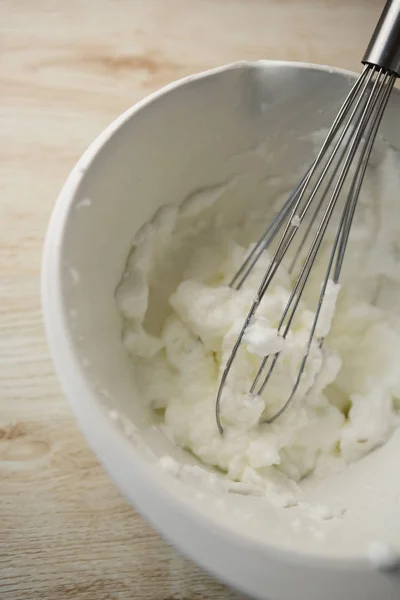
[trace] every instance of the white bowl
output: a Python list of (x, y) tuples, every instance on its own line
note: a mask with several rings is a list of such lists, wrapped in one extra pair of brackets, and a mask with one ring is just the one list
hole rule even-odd
[[(156, 428), (148, 426), (148, 416), (136, 392), (130, 361), (121, 343), (121, 323), (115, 307), (114, 292), (122, 273), (133, 235), (163, 203), (182, 201), (188, 194), (201, 187), (214, 185), (242, 170), (249, 170), (249, 181), (261, 183), (268, 169), (279, 177), (307, 160), (307, 150), (303, 135), (329, 124), (356, 75), (335, 69), (302, 64), (264, 61), (234, 64), (179, 81), (150, 96), (124, 113), (94, 141), (73, 169), (59, 197), (49, 225), (43, 258), (42, 291), (45, 323), (56, 370), (79, 423), (96, 455), (127, 498), (167, 539), (209, 571), (249, 595), (265, 600), (335, 600), (341, 596), (350, 600), (392, 600), (400, 598), (400, 575), (377, 570), (366, 557), (366, 544), (375, 530), (400, 541), (398, 503), (383, 499), (385, 487), (398, 467), (400, 437), (395, 435), (382, 452), (375, 453), (355, 481), (350, 471), (340, 485), (349, 490), (348, 500), (355, 529), (346, 522), (323, 544), (308, 533), (296, 537), (284, 512), (248, 498), (227, 496), (222, 511), (212, 492), (181, 482), (159, 467), (157, 457), (175, 453), (169, 442)], [(400, 93), (393, 93), (382, 127), (383, 136), (400, 150)], [(360, 505), (360, 485), (369, 477), (382, 492), (380, 500), (372, 494)], [(256, 153), (266, 138), (272, 146), (266, 164)], [(254, 523), (241, 519), (242, 508), (251, 504), (257, 517)], [(122, 414), (129, 418), (134, 427), (128, 426)], [(367, 515), (374, 514), (374, 527)]]

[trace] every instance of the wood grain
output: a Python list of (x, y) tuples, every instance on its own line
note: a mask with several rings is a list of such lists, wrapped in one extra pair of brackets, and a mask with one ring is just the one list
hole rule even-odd
[(40, 311), (39, 284), (41, 249), (48, 218), (64, 179), (82, 151), (110, 120), (143, 96), (171, 80), (196, 71), (239, 59), (282, 58), (334, 64), (355, 69), (383, 2), (370, 0), (139, 0), (0, 0), (0, 428), (0, 598), (5, 600), (30, 599), (51, 600), (75, 598), (85, 600), (131, 599), (156, 600), (225, 600), (239, 598), (178, 555), (124, 501), (103, 472), (78, 431), (55, 378), (44, 337)]

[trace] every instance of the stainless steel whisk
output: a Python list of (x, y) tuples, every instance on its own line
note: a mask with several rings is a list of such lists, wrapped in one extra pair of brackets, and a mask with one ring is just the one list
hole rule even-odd
[[(281, 232), (278, 243), (238, 337), (223, 371), (216, 399), (216, 421), (220, 434), (224, 431), (221, 420), (221, 400), (226, 381), (246, 331), (273, 279), (297, 234), (309, 210), (311, 215), (289, 268), (291, 274), (301, 258), (302, 265), (294, 280), (293, 288), (277, 328), (279, 335), (286, 340), (311, 271), (314, 265), (327, 229), (350, 169), (354, 164), (354, 173), (347, 193), (329, 258), (307, 344), (297, 377), (289, 397), (278, 411), (264, 422), (272, 423), (288, 408), (299, 386), (311, 348), (329, 279), (338, 282), (360, 191), (368, 162), (378, 129), (396, 79), (400, 74), (400, 0), (389, 0), (382, 13), (362, 61), (364, 69), (345, 100), (330, 129), (317, 156), (303, 178), (286, 201), (280, 211), (261, 237), (232, 280), (230, 286), (235, 289), (240, 289), (264, 251), (269, 248), (276, 236)], [(260, 395), (265, 389), (280, 356), (280, 352), (264, 357), (249, 391), (250, 395)], [(314, 233), (310, 246), (304, 253), (307, 239)], [(324, 339), (318, 339), (321, 347)]]

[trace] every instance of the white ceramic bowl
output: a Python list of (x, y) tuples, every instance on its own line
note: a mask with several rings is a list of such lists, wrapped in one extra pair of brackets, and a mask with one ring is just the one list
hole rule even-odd
[[(335, 600), (342, 596), (349, 600), (394, 600), (400, 597), (400, 574), (377, 571), (364, 556), (367, 542), (377, 531), (394, 543), (400, 539), (398, 512), (394, 512), (390, 484), (398, 465), (400, 438), (396, 435), (382, 452), (375, 453), (355, 481), (351, 473), (339, 483), (348, 490), (349, 517), (323, 545), (310, 534), (296, 536), (285, 513), (245, 497), (225, 497), (223, 510), (218, 509), (213, 494), (181, 482), (160, 468), (156, 458), (175, 451), (161, 433), (148, 425), (148, 416), (135, 389), (130, 361), (121, 343), (121, 323), (114, 304), (114, 291), (121, 276), (134, 233), (166, 202), (179, 202), (199, 187), (214, 185), (244, 169), (249, 171), (249, 181), (261, 182), (268, 171), (279, 176), (308, 160), (303, 135), (330, 123), (355, 76), (347, 72), (304, 64), (267, 61), (235, 64), (181, 80), (150, 96), (124, 113), (93, 142), (72, 171), (58, 199), (49, 227), (44, 252), (42, 279), (43, 311), (55, 368), (78, 421), (96, 455), (131, 503), (172, 543), (218, 577), (255, 598), (273, 600)], [(392, 98), (381, 130), (388, 141), (400, 150), (400, 96), (396, 91)], [(378, 511), (369, 497), (359, 491), (366, 480), (373, 481), (382, 493)], [(257, 517), (247, 523), (239, 516), (250, 502)], [(266, 163), (256, 151), (266, 139), (271, 147)], [(128, 432), (123, 414), (134, 424)], [(384, 500), (386, 485), (391, 501)]]

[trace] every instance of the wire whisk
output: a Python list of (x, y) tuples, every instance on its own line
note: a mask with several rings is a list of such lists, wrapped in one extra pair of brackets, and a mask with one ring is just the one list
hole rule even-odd
[[(263, 253), (271, 248), (271, 244), (277, 242), (270, 261), (249, 311), (223, 370), (216, 400), (216, 422), (221, 435), (224, 431), (221, 419), (221, 400), (227, 379), (246, 332), (284, 259), (288, 257), (288, 252), (301, 229), (302, 233), (296, 251), (292, 253), (289, 270), (294, 282), (291, 292), (277, 327), (277, 333), (286, 341), (311, 272), (319, 255), (324, 237), (340, 198), (343, 204), (327, 262), (327, 266), (304, 354), (291, 392), (279, 410), (263, 422), (272, 423), (288, 409), (299, 387), (316, 333), (319, 318), (329, 282), (338, 283), (342, 268), (354, 216), (371, 151), (392, 90), (400, 73), (400, 0), (388, 0), (363, 59), (364, 69), (349, 93), (338, 113), (316, 157), (306, 173), (238, 270), (230, 284), (233, 289), (239, 290), (244, 284)], [(262, 395), (283, 352), (280, 351), (263, 357), (249, 392), (250, 395)], [(323, 341), (321, 337), (315, 341), (322, 347)]]

